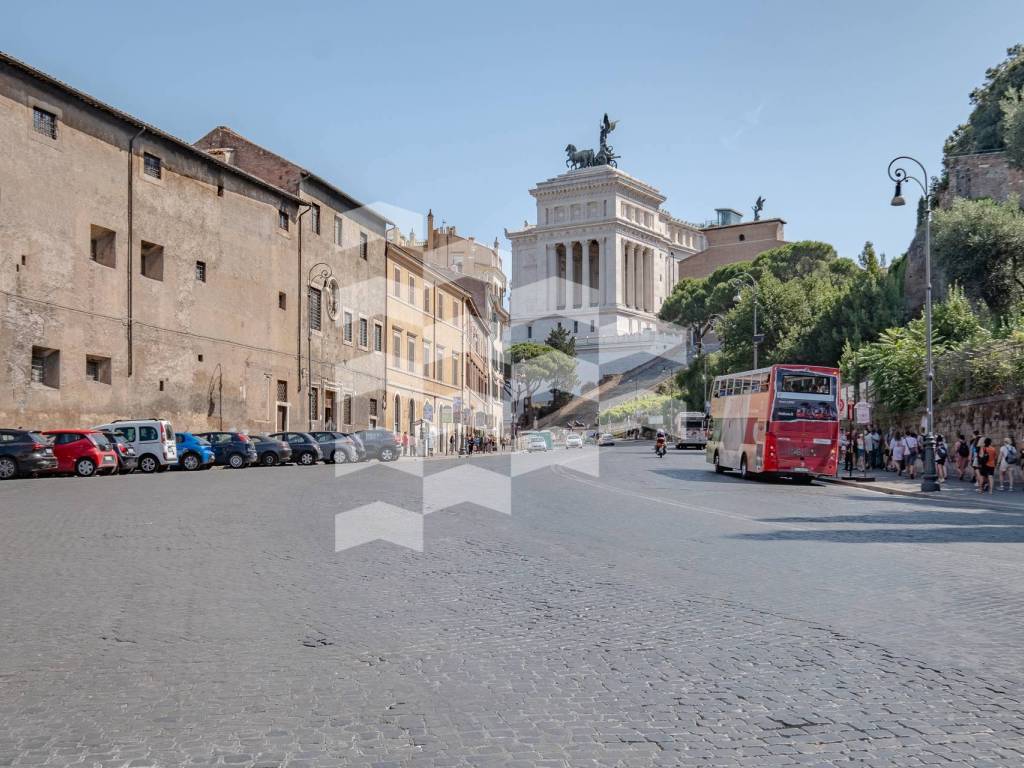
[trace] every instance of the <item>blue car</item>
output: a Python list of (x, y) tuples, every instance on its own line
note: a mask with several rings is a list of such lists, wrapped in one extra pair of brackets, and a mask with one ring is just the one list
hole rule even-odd
[(209, 442), (188, 432), (177, 432), (175, 436), (178, 460), (176, 467), (189, 471), (201, 469), (209, 469), (215, 462), (215, 452)]

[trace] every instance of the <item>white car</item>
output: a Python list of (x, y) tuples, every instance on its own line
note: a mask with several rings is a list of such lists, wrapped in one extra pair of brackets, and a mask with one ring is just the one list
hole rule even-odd
[(141, 472), (147, 474), (168, 469), (177, 462), (177, 448), (174, 431), (171, 423), (163, 419), (142, 419), (138, 420), (124, 419), (95, 427), (95, 429), (120, 433), (135, 450), (138, 457), (138, 467)]
[(531, 453), (537, 451), (542, 451), (546, 452), (548, 449), (548, 445), (544, 437), (537, 435), (530, 435), (527, 440), (527, 451)]
[(598, 442), (598, 446), (614, 446), (615, 442), (613, 436), (609, 433), (604, 433), (599, 436)]
[(565, 446), (567, 449), (572, 448), (583, 448), (584, 443), (582, 437), (577, 434), (571, 434), (566, 437)]

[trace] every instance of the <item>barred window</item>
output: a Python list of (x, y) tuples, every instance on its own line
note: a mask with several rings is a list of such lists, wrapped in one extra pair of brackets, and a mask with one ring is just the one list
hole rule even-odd
[(359, 346), (365, 348), (368, 344), (368, 322), (366, 318), (359, 318)]
[(317, 331), (321, 331), (321, 323), (322, 317), (321, 308), (322, 294), (319, 288), (309, 287), (309, 298), (308, 303), (310, 328)]
[(317, 418), (319, 413), (319, 389), (313, 386), (310, 390), (310, 414), (311, 418)]
[(207, 272), (206, 267), (206, 263), (203, 261), (196, 261), (195, 266), (195, 276), (196, 280), (202, 282), (206, 282), (206, 276)]
[(320, 207), (315, 204), (311, 204), (311, 227), (313, 232), (319, 235), (321, 231)]
[(342, 246), (343, 225), (343, 221), (340, 216), (336, 216), (334, 224), (334, 233), (335, 245)]
[(159, 157), (149, 153), (144, 153), (144, 172), (145, 174), (158, 179), (162, 178), (162, 161)]
[(383, 326), (379, 323), (374, 323), (373, 350), (376, 352), (382, 352), (383, 334)]
[(288, 231), (289, 227), (289, 217), (287, 211), (280, 209), (279, 212), (278, 224), (279, 228), (283, 230)]
[(343, 401), (343, 422), (346, 424), (352, 424), (352, 395), (345, 394)]
[(360, 233), (360, 237), (359, 252), (360, 257), (365, 260), (368, 258), (368, 237), (366, 233)]
[(33, 110), (33, 127), (36, 132), (53, 139), (57, 139), (57, 117), (54, 113), (35, 107)]
[(401, 368), (401, 353), (402, 335), (400, 330), (393, 330), (392, 349), (392, 366), (396, 368)]
[(285, 380), (277, 380), (277, 400), (281, 402), (288, 402), (288, 382)]
[(424, 378), (430, 378), (430, 370), (432, 358), (431, 342), (427, 340), (423, 340), (423, 347), (422, 374)]
[(376, 398), (369, 398), (369, 415), (375, 418), (378, 414), (378, 402)]
[(349, 311), (345, 311), (343, 325), (344, 341), (350, 343), (353, 341), (353, 314)]

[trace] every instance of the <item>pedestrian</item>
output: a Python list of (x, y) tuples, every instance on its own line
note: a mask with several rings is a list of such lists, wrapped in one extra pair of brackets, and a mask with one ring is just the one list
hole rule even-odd
[(910, 430), (904, 438), (906, 445), (906, 465), (908, 469), (910, 479), (916, 479), (917, 469), (917, 463), (919, 459), (920, 445), (916, 433)]
[(409, 437), (407, 432), (403, 432), (401, 442), (403, 449), (403, 455), (408, 455), (409, 451)]
[(872, 468), (877, 469), (883, 468), (883, 450), (882, 435), (877, 425), (872, 429), (873, 443)]
[(471, 456), (473, 452), (474, 448), (474, 439), (471, 435), (467, 440), (467, 454)]
[(455, 446), (456, 438), (454, 432), (449, 439), (449, 445), (450, 453), (455, 453)]
[(1014, 484), (1014, 477), (1017, 471), (1019, 464), (1019, 452), (1016, 446), (1013, 438), (1008, 436), (1004, 438), (1003, 445), (1000, 447), (998, 455), (998, 467), (1000, 483), (999, 490), (1002, 491), (1007, 489), (1012, 492)]
[(959, 481), (964, 481), (969, 468), (969, 464), (971, 452), (968, 442), (963, 433), (958, 433), (957, 440), (954, 446), (954, 452)]
[(998, 456), (997, 450), (992, 444), (991, 438), (985, 437), (982, 441), (981, 446), (978, 450), (977, 458), (978, 466), (978, 484), (977, 493), (984, 494), (986, 486), (990, 495), (994, 492), (994, 477)]
[(858, 431), (855, 439), (857, 469), (862, 471), (866, 469), (866, 446), (865, 433), (862, 431)]
[(896, 469), (898, 477), (901, 477), (906, 468), (906, 455), (907, 445), (901, 433), (896, 431), (890, 443), (889, 447), (893, 465)]
[(942, 435), (936, 436), (935, 455), (937, 478), (939, 483), (945, 482), (947, 478), (947, 469), (946, 465), (948, 456), (948, 448)]

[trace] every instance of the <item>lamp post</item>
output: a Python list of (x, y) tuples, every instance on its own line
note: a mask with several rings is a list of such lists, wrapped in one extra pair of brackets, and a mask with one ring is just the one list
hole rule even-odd
[[(311, 351), (312, 328), (309, 293), (307, 289), (307, 398), (308, 430), (313, 430), (312, 384), (313, 378)], [(313, 265), (309, 270), (307, 276), (307, 287), (314, 287), (314, 271), (319, 270), (316, 275), (325, 291), (327, 287), (327, 282), (333, 275), (333, 270), (328, 264), (321, 262)], [(320, 310), (322, 325), (323, 305), (323, 297), (321, 296)]]
[[(924, 472), (922, 476), (921, 490), (925, 492), (940, 491), (935, 464), (935, 441), (933, 415), (933, 389), (934, 375), (932, 345), (932, 292), (930, 238), (932, 215), (932, 196), (928, 188), (928, 173), (921, 162), (909, 156), (898, 156), (891, 161), (888, 167), (888, 176), (895, 184), (895, 191), (891, 202), (891, 206), (904, 206), (905, 201), (902, 195), (902, 184), (910, 179), (917, 183), (921, 189), (925, 200), (925, 239), (924, 246), (926, 295), (925, 299), (926, 353), (926, 421), (924, 443)], [(921, 178), (908, 174), (904, 168), (898, 165), (901, 161), (908, 161), (915, 164), (920, 170)]]
[(757, 329), (758, 293), (758, 283), (750, 274), (743, 274), (734, 278), (732, 282), (741, 282), (745, 286), (751, 289), (753, 297), (753, 331), (752, 335), (753, 351), (753, 368), (758, 369), (758, 350), (759, 344), (763, 337), (759, 334)]

